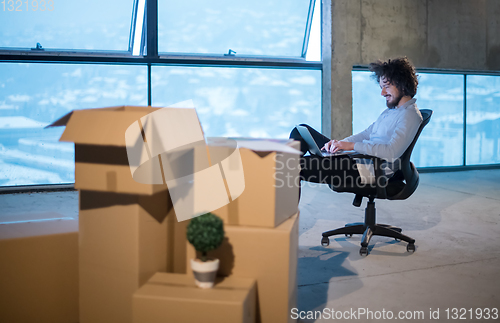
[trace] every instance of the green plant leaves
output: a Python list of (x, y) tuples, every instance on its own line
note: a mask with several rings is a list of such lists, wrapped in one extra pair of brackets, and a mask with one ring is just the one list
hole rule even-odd
[(187, 228), (187, 238), (197, 251), (205, 255), (209, 251), (218, 248), (221, 244), (224, 238), (223, 221), (217, 216), (211, 213), (207, 213), (192, 219), (191, 220)]

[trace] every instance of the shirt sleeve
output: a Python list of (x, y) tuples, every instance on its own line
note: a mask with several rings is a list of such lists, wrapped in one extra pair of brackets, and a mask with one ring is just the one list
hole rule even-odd
[(372, 131), (374, 124), (373, 122), (370, 126), (363, 131), (357, 134), (353, 135), (352, 135), (341, 140), (341, 141), (352, 142), (356, 143), (357, 142), (361, 142), (364, 140), (368, 140), (370, 139), (370, 135)]
[(397, 123), (389, 142), (385, 143), (375, 143), (369, 140), (369, 138), (355, 143), (354, 150), (361, 153), (377, 157), (391, 161), (393, 161), (401, 156), (414, 139), (422, 120), (421, 116), (417, 111), (413, 110), (403, 116)]

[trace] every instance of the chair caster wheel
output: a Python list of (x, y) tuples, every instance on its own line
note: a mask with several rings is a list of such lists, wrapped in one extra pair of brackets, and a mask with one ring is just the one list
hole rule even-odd
[(368, 254), (368, 248), (366, 247), (361, 247), (359, 252), (360, 256), (367, 256)]
[(409, 243), (407, 246), (407, 252), (415, 252), (416, 249), (414, 243)]
[(321, 245), (325, 247), (328, 246), (329, 246), (329, 238), (327, 237), (323, 237), (321, 240)]
[(346, 232), (345, 237), (352, 237), (353, 234), (349, 234), (347, 233)]

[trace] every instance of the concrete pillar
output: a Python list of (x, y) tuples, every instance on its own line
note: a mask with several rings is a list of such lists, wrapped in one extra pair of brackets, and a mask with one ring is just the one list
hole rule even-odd
[[(331, 0), (331, 100), (331, 106), (329, 111), (324, 108), (324, 123), (329, 121), (331, 126), (323, 125), (324, 133), (336, 139), (340, 139), (352, 134), (352, 81), (351, 73), (353, 66), (365, 66), (378, 59), (386, 59), (405, 55), (419, 68), (423, 68), (486, 72), (500, 72), (500, 1), (496, 0)], [(324, 53), (324, 68), (327, 68), (326, 57)]]
[(349, 0), (332, 0), (332, 35), (331, 68), (331, 138), (336, 139), (341, 139), (352, 133), (352, 87), (351, 74), (352, 66), (361, 61), (360, 39), (361, 35), (361, 21), (360, 16), (361, 2)]

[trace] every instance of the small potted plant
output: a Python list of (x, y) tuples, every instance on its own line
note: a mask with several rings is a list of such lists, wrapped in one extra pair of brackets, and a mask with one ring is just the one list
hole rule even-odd
[(212, 288), (214, 283), (217, 271), (219, 267), (219, 259), (211, 259), (207, 257), (207, 252), (218, 248), (221, 244), (224, 238), (223, 221), (218, 217), (210, 212), (191, 219), (191, 220), (187, 227), (187, 239), (201, 255), (200, 259), (191, 259), (191, 266), (194, 274), (196, 285), (201, 288)]

